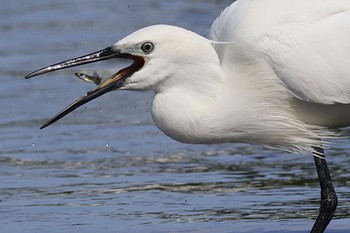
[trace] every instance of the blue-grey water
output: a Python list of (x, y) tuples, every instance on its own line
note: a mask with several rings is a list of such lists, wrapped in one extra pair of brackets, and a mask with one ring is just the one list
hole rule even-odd
[[(110, 93), (88, 104), (46, 129), (40, 131), (39, 126), (47, 119), (75, 99), (94, 87), (74, 77), (73, 73), (77, 71), (106, 73), (117, 70), (126, 65), (117, 61), (94, 64), (54, 73), (25, 81), (23, 76), (36, 69), (69, 58), (93, 52), (111, 45), (126, 35), (142, 27), (160, 23), (178, 25), (204, 35), (211, 23), (224, 7), (231, 3), (227, 0), (154, 0), (48, 1), (2, 0), (0, 8), (0, 112), (0, 232), (30, 233), (51, 232), (129, 232), (194, 232), (198, 233), (227, 232), (255, 233), (260, 232), (308, 232), (318, 212), (319, 188), (312, 157), (308, 155), (295, 155), (242, 144), (206, 145), (184, 145), (168, 138), (156, 128), (152, 121), (149, 110), (152, 93), (122, 92)], [(350, 139), (342, 138), (327, 151), (328, 162), (339, 199), (339, 208), (327, 232), (346, 233), (350, 228)], [(350, 133), (345, 129), (339, 132), (345, 136)]]

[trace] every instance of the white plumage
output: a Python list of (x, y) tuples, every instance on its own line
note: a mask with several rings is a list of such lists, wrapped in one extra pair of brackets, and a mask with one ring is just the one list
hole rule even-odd
[(317, 103), (329, 104), (338, 103), (350, 103), (350, 82), (348, 77), (350, 69), (350, 62), (347, 58), (350, 45), (348, 41), (350, 37), (350, 3), (346, 0), (324, 0), (320, 1), (314, 0), (301, 1), (275, 0), (250, 0), (246, 1), (238, 1), (226, 9), (216, 20), (211, 29), (211, 39), (222, 41), (235, 41), (246, 50), (250, 50), (255, 56), (263, 56), (268, 61), (278, 77), (283, 81), (290, 92), (301, 100)]
[[(152, 108), (153, 118), (160, 129), (174, 139), (189, 143), (205, 143), (238, 142), (258, 143), (294, 151), (313, 151), (313, 147), (324, 144), (324, 139), (333, 135), (325, 127), (342, 127), (350, 124), (350, 107), (346, 104), (350, 103), (350, 59), (347, 59), (350, 49), (350, 1), (320, 1), (315, 0), (301, 1), (267, 0), (250, 0), (236, 2), (223, 11), (210, 28), (210, 42), (204, 43), (201, 48), (197, 43), (206, 39), (199, 37), (186, 40), (184, 34), (192, 34), (184, 30), (165, 26), (155, 26), (144, 29), (131, 36), (136, 42), (142, 38), (151, 38), (159, 44), (168, 44), (167, 61), (176, 52), (185, 64), (179, 64), (175, 61), (163, 68), (169, 73), (161, 75), (173, 81), (168, 89), (157, 90)], [(207, 43), (214, 47), (220, 62), (213, 60), (212, 55), (203, 53), (211, 51)], [(195, 55), (194, 62), (189, 54), (196, 49), (201, 50), (201, 54)], [(207, 63), (221, 66), (214, 68), (218, 71), (209, 72)], [(139, 76), (150, 78), (154, 73), (147, 75), (141, 70)], [(185, 51), (178, 49), (175, 44), (184, 44)], [(231, 42), (226, 44), (213, 42), (216, 41)], [(188, 65), (188, 60), (195, 64)], [(174, 68), (179, 70), (170, 72)]]
[[(318, 142), (310, 142), (310, 139), (321, 139), (330, 134), (317, 126), (336, 127), (342, 127), (350, 124), (350, 91), (350, 61), (349, 57), (350, 45), (350, 2), (346, 0), (334, 1), (330, 0), (322, 1), (313, 0), (303, 1), (273, 0), (248, 0), (246, 1), (237, 1), (223, 11), (213, 24), (210, 31), (210, 39), (217, 41), (232, 41), (233, 52), (227, 45), (219, 54), (223, 65), (230, 64), (231, 69), (240, 69), (239, 74), (227, 74), (237, 81), (232, 85), (238, 85), (239, 89), (247, 89), (241, 96), (251, 96), (254, 100), (246, 102), (245, 109), (256, 107), (250, 105), (260, 101), (266, 108), (255, 111), (255, 115), (244, 114), (245, 122), (261, 122), (262, 134), (269, 128), (275, 132), (282, 131), (286, 137), (275, 135), (278, 139), (271, 144), (283, 144), (294, 143), (295, 149), (308, 150), (306, 144), (313, 145)], [(275, 116), (278, 121), (283, 121), (284, 126), (272, 122), (271, 126), (265, 123), (270, 121), (261, 115)], [(245, 72), (253, 72), (246, 78)], [(265, 139), (270, 137), (266, 131)]]

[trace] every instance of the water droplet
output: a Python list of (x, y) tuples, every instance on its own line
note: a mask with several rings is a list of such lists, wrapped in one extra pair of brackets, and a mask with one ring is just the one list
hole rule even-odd
[(35, 143), (32, 143), (32, 147), (35, 147)]

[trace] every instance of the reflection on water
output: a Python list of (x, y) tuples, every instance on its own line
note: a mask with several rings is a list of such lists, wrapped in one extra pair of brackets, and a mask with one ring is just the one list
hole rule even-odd
[[(212, 1), (200, 0), (171, 2), (167, 1), (91, 1), (77, 2), (65, 1), (55, 2), (38, 0), (30, 2), (20, 1), (3, 1), (1, 11), (0, 31), (5, 39), (0, 44), (0, 59), (2, 83), (0, 90), (1, 117), (0, 122), (0, 180), (0, 223), (5, 232), (116, 232), (303, 232), (309, 230), (318, 211), (319, 191), (312, 156), (287, 154), (246, 145), (215, 145), (205, 146), (180, 144), (165, 137), (153, 124), (149, 111), (152, 93), (118, 92), (109, 94), (76, 111), (51, 127), (44, 130), (37, 129), (46, 119), (92, 87), (72, 76), (75, 71), (91, 73), (95, 70), (106, 73), (124, 66), (116, 61), (59, 72), (32, 80), (23, 80), (24, 75), (44, 65), (104, 48), (135, 29), (160, 22), (184, 26), (204, 35), (213, 18), (231, 1)], [(331, 232), (348, 232), (349, 226), (350, 182), (348, 140), (342, 139), (328, 151), (328, 161), (339, 199), (339, 206), (334, 220), (330, 226)], [(106, 67), (108, 71), (100, 71)]]

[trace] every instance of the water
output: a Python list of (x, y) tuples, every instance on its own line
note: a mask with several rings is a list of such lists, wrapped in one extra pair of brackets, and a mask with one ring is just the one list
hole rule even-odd
[[(195, 0), (163, 1), (154, 0), (136, 1), (69, 1), (14, 1), (6, 0), (1, 3), (0, 14), (1, 18), (0, 69), (1, 82), (0, 93), (1, 116), (0, 121), (0, 220), (1, 232), (141, 232), (271, 232), (308, 232), (318, 211), (319, 189), (311, 156), (288, 154), (242, 144), (201, 146), (180, 144), (167, 138), (154, 126), (149, 113), (151, 93), (114, 92), (97, 99), (45, 130), (39, 130), (39, 126), (50, 116), (94, 86), (73, 77), (73, 71), (91, 72), (105, 68), (110, 72), (126, 65), (113, 61), (54, 73), (29, 80), (23, 80), (24, 75), (43, 66), (104, 48), (138, 28), (157, 23), (165, 23), (186, 27), (204, 35), (212, 21), (230, 1)], [(342, 139), (328, 151), (329, 165), (339, 198), (339, 207), (335, 217), (329, 227), (329, 232), (349, 232), (350, 172), (349, 140)], [(347, 130), (342, 130), (343, 135), (349, 134)]]

